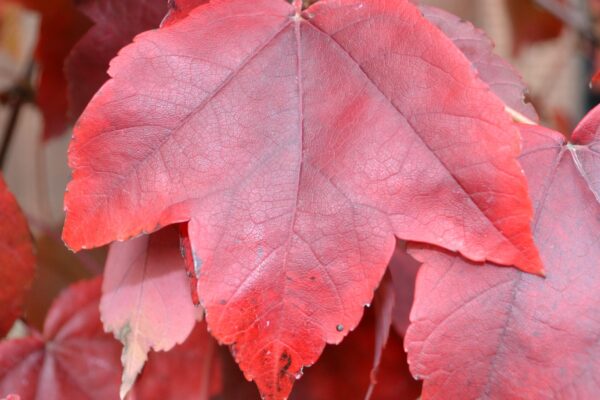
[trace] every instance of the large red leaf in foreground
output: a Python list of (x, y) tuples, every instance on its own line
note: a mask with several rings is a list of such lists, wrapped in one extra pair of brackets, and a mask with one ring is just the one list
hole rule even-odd
[(28, 224), (15, 199), (8, 189), (2, 177), (0, 177), (0, 233), (0, 338), (4, 337), (11, 327), (16, 319), (21, 315), (24, 298), (30, 287), (34, 278), (35, 270), (35, 260), (31, 235), (28, 228)]
[(118, 366), (119, 343), (103, 332), (99, 316), (98, 307), (101, 283), (100, 278), (74, 285), (58, 298), (53, 305), (47, 317), (43, 334), (35, 334), (27, 338), (0, 342), (0, 398), (14, 392), (24, 400), (69, 399), (113, 399), (118, 397), (118, 392), (120, 373)]
[(111, 332), (123, 343), (122, 362), (124, 367), (121, 390), (121, 398), (129, 391), (147, 359), (147, 355), (150, 350), (167, 351), (179, 343), (183, 343), (194, 327), (196, 320), (196, 312), (189, 293), (184, 261), (180, 253), (178, 227), (168, 227), (150, 236), (144, 236), (125, 242), (116, 242), (111, 245), (104, 274), (103, 293), (100, 305), (100, 311), (105, 330)]
[(161, 226), (189, 220), (189, 234), (200, 279), (200, 294), (212, 333), (223, 343), (232, 344), (247, 378), (256, 380), (265, 397), (285, 397), (301, 367), (315, 363), (326, 342), (337, 343), (359, 322), (364, 304), (370, 303), (398, 237), (437, 244), (462, 253), (475, 260), (489, 259), (539, 273), (541, 264), (529, 232), (531, 212), (524, 178), (515, 157), (520, 153), (520, 140), (501, 104), (476, 77), (467, 58), (408, 1), (320, 1), (299, 16), (291, 5), (279, 0), (217, 0), (193, 10), (187, 18), (162, 29), (142, 34), (113, 61), (109, 73), (114, 78), (99, 91), (78, 123), (70, 151), (70, 163), (75, 173), (65, 200), (67, 213), (64, 238), (73, 249), (87, 248), (149, 232)]
[(525, 148), (521, 160), (527, 174), (537, 212), (533, 225), (534, 234), (546, 267), (547, 277), (543, 279), (506, 268), (482, 268), (456, 255), (426, 247), (415, 246), (412, 253), (424, 263), (417, 280), (416, 299), (406, 340), (412, 372), (424, 380), (424, 399), (462, 399), (483, 398), (506, 399), (593, 399), (600, 393), (600, 340), (600, 210), (598, 177), (600, 173), (600, 109), (596, 109), (585, 119), (572, 136), (572, 143), (566, 143), (560, 134), (541, 127), (522, 126)]

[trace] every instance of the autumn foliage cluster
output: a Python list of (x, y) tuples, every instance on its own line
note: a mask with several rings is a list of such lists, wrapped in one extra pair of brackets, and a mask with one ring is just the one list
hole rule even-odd
[[(68, 156), (72, 174), (64, 199), (65, 220), (61, 239), (74, 252), (111, 245), (101, 276), (73, 284), (53, 301), (42, 330), (27, 326), (23, 303), (35, 275), (35, 253), (26, 219), (4, 183), (0, 181), (0, 335), (12, 334), (0, 343), (0, 396), (9, 399), (277, 399), (598, 399), (600, 391), (600, 109), (592, 110), (568, 136), (542, 126), (535, 108), (525, 100), (526, 88), (515, 68), (494, 53), (493, 42), (471, 24), (443, 10), (408, 0), (209, 0), (5, 0), (0, 8), (23, 7), (40, 13), (41, 23), (34, 63), (40, 72), (29, 89), (44, 117), (44, 138), (52, 138), (74, 126)], [(17, 319), (23, 332), (14, 334)]]

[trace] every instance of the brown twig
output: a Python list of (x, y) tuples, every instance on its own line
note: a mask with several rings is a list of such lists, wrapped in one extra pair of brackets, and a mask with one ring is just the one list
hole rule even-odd
[(8, 123), (5, 127), (3, 134), (2, 144), (0, 148), (0, 169), (4, 168), (7, 153), (15, 133), (17, 124), (22, 107), (25, 103), (24, 99), (20, 96), (16, 96), (10, 99), (8, 103), (11, 109)]
[(19, 117), (23, 106), (27, 103), (33, 101), (33, 90), (31, 86), (31, 78), (33, 74), (34, 65), (32, 61), (28, 67), (27, 71), (23, 79), (19, 82), (11, 89), (6, 93), (1, 96), (4, 103), (8, 104), (10, 108), (10, 114), (8, 122), (4, 129), (2, 139), (2, 143), (0, 147), (0, 169), (4, 168), (5, 163), (9, 148), (15, 133)]

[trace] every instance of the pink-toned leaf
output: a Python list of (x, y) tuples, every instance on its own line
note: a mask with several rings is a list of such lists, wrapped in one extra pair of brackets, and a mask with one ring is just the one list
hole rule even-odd
[(96, 399), (101, 400), (117, 398), (118, 394), (120, 372), (118, 368), (119, 343), (103, 332), (98, 310), (101, 284), (101, 279), (74, 284), (56, 300), (47, 317), (43, 334), (33, 334), (28, 338), (4, 341), (0, 343), (0, 397), (16, 392), (24, 400), (69, 399)]
[(476, 28), (469, 22), (439, 8), (428, 6), (421, 6), (420, 8), (426, 18), (440, 29), (444, 34), (450, 38), (453, 42), (473, 64), (481, 79), (489, 85), (491, 89), (507, 106), (533, 121), (538, 122), (539, 118), (531, 103), (526, 102), (527, 89), (519, 73), (504, 59), (494, 53), (494, 45), (484, 32)]
[(4, 337), (10, 329), (17, 318), (21, 317), (24, 299), (30, 288), (35, 274), (35, 259), (32, 241), (27, 222), (14, 197), (9, 191), (2, 177), (0, 176), (0, 300), (0, 338)]
[(149, 351), (168, 351), (179, 343), (183, 343), (193, 329), (196, 319), (196, 311), (189, 294), (184, 262), (180, 252), (178, 227), (168, 227), (150, 236), (145, 235), (126, 242), (116, 242), (111, 245), (104, 274), (103, 293), (100, 305), (100, 311), (105, 330), (114, 334), (124, 345), (121, 358), (124, 368), (122, 377), (121, 398), (124, 398), (133, 385), (146, 360)]
[(598, 154), (600, 109), (595, 109), (577, 128), (569, 144), (561, 134), (538, 126), (521, 126), (525, 145), (521, 161), (528, 177), (536, 212), (532, 228), (548, 273), (545, 279), (504, 268), (481, 267), (454, 254), (416, 244), (410, 252), (424, 262), (417, 280), (416, 299), (406, 340), (412, 373), (424, 380), (424, 399), (492, 398), (497, 399), (593, 399), (600, 391), (600, 343), (598, 336), (600, 325), (600, 205), (592, 189), (597, 188), (595, 178), (600, 172), (600, 158)]
[(168, 352), (150, 352), (147, 363), (132, 391), (132, 398), (144, 400), (152, 399), (201, 400), (209, 400), (222, 393), (223, 389), (222, 378), (222, 363), (219, 357), (217, 342), (213, 339), (207, 331), (205, 322), (200, 322), (195, 328), (183, 344), (176, 346)]
[(223, 343), (234, 345), (237, 359), (248, 378), (256, 380), (265, 398), (285, 398), (302, 366), (314, 364), (326, 343), (339, 343), (359, 322), (364, 305), (370, 303), (394, 248), (396, 237), (438, 244), (478, 260), (487, 259), (539, 273), (542, 267), (528, 229), (532, 213), (525, 181), (517, 161), (521, 142), (501, 103), (475, 75), (469, 62), (438, 29), (423, 19), (418, 9), (406, 1), (364, 0), (323, 0), (297, 16), (294, 7), (281, 0), (216, 0), (193, 10), (186, 18), (162, 29), (142, 34), (111, 63), (110, 80), (89, 105), (78, 124), (70, 151), (70, 165), (75, 169), (65, 202), (67, 215), (63, 238), (75, 250), (129, 238), (169, 224), (187, 221), (192, 250), (200, 269), (199, 293), (211, 332)]

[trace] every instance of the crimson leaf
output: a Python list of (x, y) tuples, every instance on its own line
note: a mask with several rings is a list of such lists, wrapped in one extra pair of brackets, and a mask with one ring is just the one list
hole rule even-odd
[(147, 353), (152, 349), (156, 351), (167, 351), (186, 339), (195, 325), (196, 313), (189, 295), (184, 263), (179, 251), (179, 235), (176, 227), (168, 227), (150, 236), (144, 236), (122, 243), (118, 242), (111, 245), (104, 274), (103, 291), (100, 308), (103, 323), (106, 330), (113, 333), (124, 345), (121, 359), (124, 367), (121, 390), (121, 399), (130, 390), (147, 359)]
[(538, 126), (521, 126), (525, 144), (521, 161), (526, 171), (537, 211), (533, 225), (534, 235), (546, 266), (547, 278), (543, 279), (506, 268), (482, 268), (454, 254), (420, 245), (413, 245), (412, 254), (424, 262), (417, 280), (416, 297), (406, 341), (412, 372), (424, 380), (424, 397), (430, 399), (497, 398), (530, 399), (534, 398), (581, 399), (594, 398), (600, 390), (600, 343), (597, 336), (600, 331), (600, 196), (600, 150), (600, 108), (590, 113), (574, 132), (569, 144), (561, 134)]
[(74, 284), (55, 301), (47, 317), (42, 335), (35, 333), (28, 338), (5, 341), (0, 343), (0, 397), (15, 393), (24, 399), (113, 399), (118, 396), (119, 378), (118, 363), (119, 343), (103, 332), (98, 310), (101, 284), (101, 279)]
[(338, 343), (356, 325), (381, 278), (398, 237), (437, 244), (480, 261), (487, 259), (539, 273), (542, 267), (529, 231), (531, 211), (524, 177), (516, 160), (520, 150), (519, 136), (504, 111), (504, 105), (478, 80), (464, 55), (408, 1), (323, 0), (301, 13), (282, 0), (217, 0), (197, 8), (179, 22), (141, 35), (111, 63), (111, 80), (99, 91), (78, 123), (70, 151), (70, 165), (75, 169), (65, 201), (67, 216), (63, 237), (74, 250), (121, 240), (171, 224), (189, 220), (189, 238), (200, 279), (199, 292), (212, 333), (219, 341), (234, 345), (237, 359), (249, 380), (254, 378), (265, 397), (285, 397), (302, 366), (314, 364), (326, 343)]
[(17, 318), (21, 316), (24, 297), (31, 287), (35, 272), (35, 259), (32, 241), (27, 222), (15, 199), (8, 189), (2, 177), (0, 177), (0, 217), (2, 221), (0, 227), (0, 338), (5, 336)]

